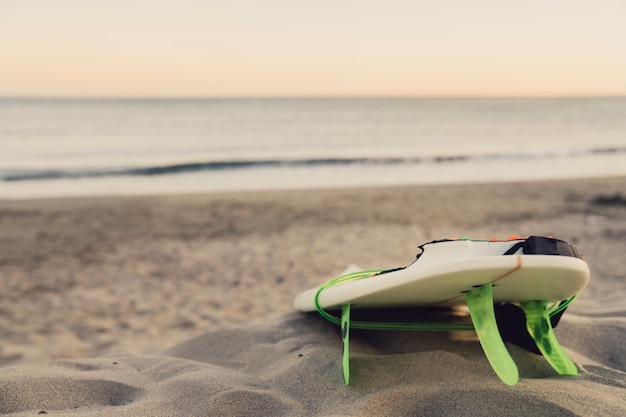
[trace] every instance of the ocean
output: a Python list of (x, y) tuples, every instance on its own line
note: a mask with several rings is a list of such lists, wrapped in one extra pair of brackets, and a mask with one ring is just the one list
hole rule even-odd
[(111, 195), (131, 195), (258, 190), (494, 182), (626, 175), (626, 97), (598, 98), (408, 98), (140, 99), (0, 99), (0, 199)]

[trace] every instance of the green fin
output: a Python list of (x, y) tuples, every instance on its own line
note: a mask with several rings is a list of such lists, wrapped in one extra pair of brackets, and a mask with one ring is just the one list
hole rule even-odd
[(547, 307), (546, 300), (521, 303), (521, 306), (526, 316), (526, 325), (529, 333), (535, 342), (538, 348), (551, 366), (561, 375), (577, 376), (578, 372), (576, 366), (567, 355), (558, 342), (552, 328)]
[(497, 327), (493, 305), (493, 295), (492, 284), (489, 283), (466, 293), (465, 297), (475, 329), (482, 347), (488, 360), (498, 377), (506, 384), (511, 386), (516, 384), (519, 379), (518, 369), (506, 348)]
[(343, 370), (343, 376), (344, 382), (347, 386), (349, 383), (350, 372), (349, 361), (349, 341), (350, 319), (350, 304), (342, 305), (341, 328), (342, 334), (343, 360), (342, 364)]

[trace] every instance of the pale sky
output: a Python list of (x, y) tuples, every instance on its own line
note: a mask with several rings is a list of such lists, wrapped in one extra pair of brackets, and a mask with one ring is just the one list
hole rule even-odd
[(545, 96), (626, 95), (626, 0), (428, 0), (0, 0), (0, 96), (157, 97), (379, 96)]

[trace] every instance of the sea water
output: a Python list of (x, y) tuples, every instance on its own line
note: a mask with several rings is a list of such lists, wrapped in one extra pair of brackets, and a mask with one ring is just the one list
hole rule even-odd
[(455, 99), (449, 98), (219, 99), (0, 99), (0, 198), (27, 198), (101, 195), (128, 195), (253, 190), (377, 186), (531, 180), (626, 175), (626, 97), (598, 98), (511, 98)]

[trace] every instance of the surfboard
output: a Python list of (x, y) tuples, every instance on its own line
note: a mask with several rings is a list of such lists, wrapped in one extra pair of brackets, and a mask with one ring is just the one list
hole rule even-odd
[[(517, 382), (517, 374), (499, 335), (494, 314), (494, 304), (509, 303), (518, 305), (527, 317), (528, 334), (535, 340), (538, 348), (559, 373), (569, 375), (576, 374), (576, 368), (559, 346), (552, 332), (550, 304), (569, 302), (582, 291), (589, 281), (589, 267), (576, 248), (564, 241), (550, 237), (531, 236), (524, 238), (515, 236), (505, 240), (446, 239), (430, 242), (420, 246), (421, 252), (413, 263), (405, 267), (383, 270), (363, 271), (336, 278), (320, 286), (302, 292), (294, 298), (294, 307), (302, 312), (316, 311), (337, 324), (341, 321), (345, 352), (350, 325), (359, 325), (349, 321), (350, 308), (420, 307), (468, 305), (473, 325), (487, 356), (499, 377), (510, 386)], [(342, 321), (324, 311), (342, 308)], [(346, 380), (347, 355), (344, 354), (344, 380)], [(376, 328), (370, 322), (366, 328)], [(395, 328), (382, 324), (380, 328)]]
[[(579, 293), (588, 283), (590, 274), (587, 263), (578, 257), (534, 254), (525, 255), (520, 247), (518, 253), (504, 256), (505, 252), (523, 240), (516, 239), (504, 241), (484, 241), (456, 240), (432, 242), (421, 246), (422, 252), (415, 262), (406, 267), (372, 274), (366, 278), (349, 281), (328, 287), (319, 296), (318, 302), (321, 307), (327, 309), (349, 304), (353, 307), (385, 307), (440, 306), (465, 304), (465, 293), (487, 283), (493, 283), (493, 302), (522, 302), (540, 300), (551, 302), (565, 300)], [(301, 311), (315, 311), (315, 296), (320, 286), (302, 292), (294, 298), (294, 307)]]

